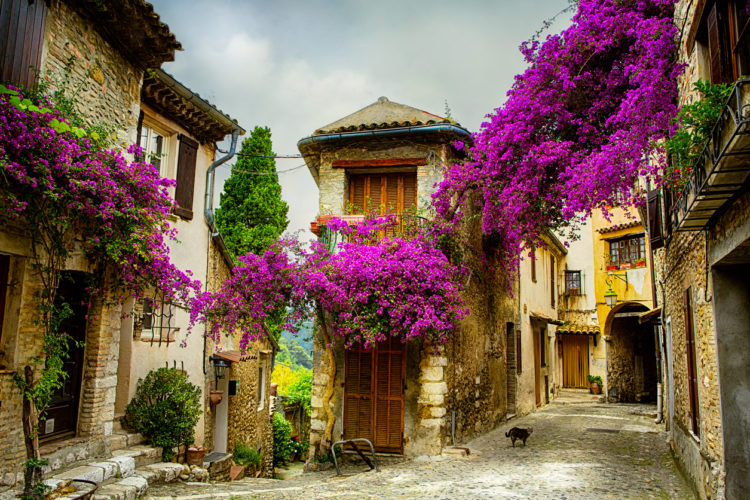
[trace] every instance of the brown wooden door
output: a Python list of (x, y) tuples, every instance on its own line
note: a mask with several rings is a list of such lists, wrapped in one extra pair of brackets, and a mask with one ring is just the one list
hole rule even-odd
[(589, 386), (587, 376), (589, 374), (588, 355), (588, 336), (582, 335), (562, 335), (563, 357), (563, 386), (567, 388), (586, 388)]
[(347, 350), (345, 362), (344, 429), (344, 439), (368, 438), (378, 451), (403, 453), (404, 389), (405, 363), (405, 346), (397, 339), (390, 339), (367, 351), (357, 346)]
[(75, 343), (71, 342), (68, 347), (69, 356), (64, 362), (63, 369), (67, 374), (61, 387), (53, 393), (50, 405), (45, 418), (40, 419), (40, 438), (51, 438), (70, 434), (76, 432), (79, 401), (84, 358), (84, 347), (88, 298), (86, 290), (85, 274), (80, 272), (64, 272), (59, 284), (56, 303), (59, 305), (65, 302), (71, 306), (72, 313), (68, 318), (61, 322), (60, 331), (68, 334)]
[(535, 329), (532, 327), (532, 332), (534, 352), (534, 366), (535, 388), (536, 406), (541, 405), (541, 352), (540, 338)]

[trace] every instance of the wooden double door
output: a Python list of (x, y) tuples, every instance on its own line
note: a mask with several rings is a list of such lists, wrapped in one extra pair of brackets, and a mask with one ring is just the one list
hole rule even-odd
[(562, 343), (563, 365), (563, 387), (572, 388), (588, 388), (589, 385), (587, 377), (589, 373), (589, 337), (586, 335), (579, 335), (561, 334)]
[(370, 440), (377, 451), (403, 453), (404, 402), (405, 346), (399, 339), (391, 338), (370, 349), (364, 349), (360, 346), (354, 346), (346, 350), (345, 363), (344, 416), (344, 439), (365, 438)]

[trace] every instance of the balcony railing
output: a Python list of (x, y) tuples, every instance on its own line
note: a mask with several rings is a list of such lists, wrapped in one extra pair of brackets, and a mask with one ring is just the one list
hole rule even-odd
[(714, 215), (723, 208), (725, 204), (742, 191), (750, 173), (750, 78), (742, 78), (736, 83), (700, 157), (694, 166), (686, 185), (675, 197), (669, 213), (673, 229), (677, 231), (694, 231), (704, 229)]
[[(387, 215), (393, 219), (393, 223), (381, 230), (375, 235), (374, 239), (377, 240), (387, 237), (398, 236), (407, 239), (415, 237), (419, 232), (427, 223), (427, 219), (422, 217), (410, 214), (391, 214)], [(350, 225), (358, 224), (364, 221), (365, 217), (361, 215), (351, 215), (343, 216), (319, 216), (315, 221), (311, 223), (311, 229), (313, 233), (319, 236), (321, 242), (325, 244), (329, 251), (335, 251), (337, 244), (346, 240), (346, 236), (339, 231), (331, 230), (326, 224), (328, 220), (332, 217), (338, 218), (346, 221)]]

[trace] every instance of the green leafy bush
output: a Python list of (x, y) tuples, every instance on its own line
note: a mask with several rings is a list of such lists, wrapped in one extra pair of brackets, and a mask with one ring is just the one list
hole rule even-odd
[(261, 463), (261, 455), (255, 448), (241, 441), (237, 441), (234, 448), (233, 459), (236, 464), (243, 466), (249, 465), (251, 464), (257, 467), (259, 467)]
[(282, 465), (286, 463), (294, 450), (291, 443), (290, 437), (292, 430), (292, 425), (279, 413), (274, 413), (272, 422), (274, 442), (273, 445), (273, 462), (274, 466)]
[(148, 373), (145, 379), (140, 379), (134, 397), (126, 408), (125, 423), (129, 428), (140, 433), (152, 444), (163, 448), (162, 459), (168, 461), (174, 456), (174, 448), (182, 444), (190, 444), (194, 438), (194, 428), (198, 421), (201, 411), (201, 390), (189, 381), (186, 373), (178, 370), (163, 368), (159, 368)]
[(287, 404), (297, 404), (304, 409), (307, 415), (310, 415), (310, 411), (312, 387), (312, 370), (300, 369), (298, 372), (298, 378), (293, 381), (289, 386), (286, 401)]

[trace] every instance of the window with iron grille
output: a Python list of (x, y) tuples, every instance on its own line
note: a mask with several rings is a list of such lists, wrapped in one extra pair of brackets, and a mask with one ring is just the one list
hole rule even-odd
[(136, 310), (134, 313), (134, 320), (133, 337), (157, 346), (166, 345), (175, 340), (174, 335), (178, 329), (174, 326), (175, 320), (175, 305), (170, 303), (147, 298), (142, 301), (139, 306), (140, 311)]
[(565, 295), (574, 296), (583, 295), (582, 285), (581, 278), (581, 271), (566, 271), (564, 276), (565, 282)]
[(645, 265), (646, 254), (645, 247), (645, 237), (642, 233), (637, 235), (616, 240), (610, 242), (610, 265), (620, 267), (636, 267), (642, 264)]

